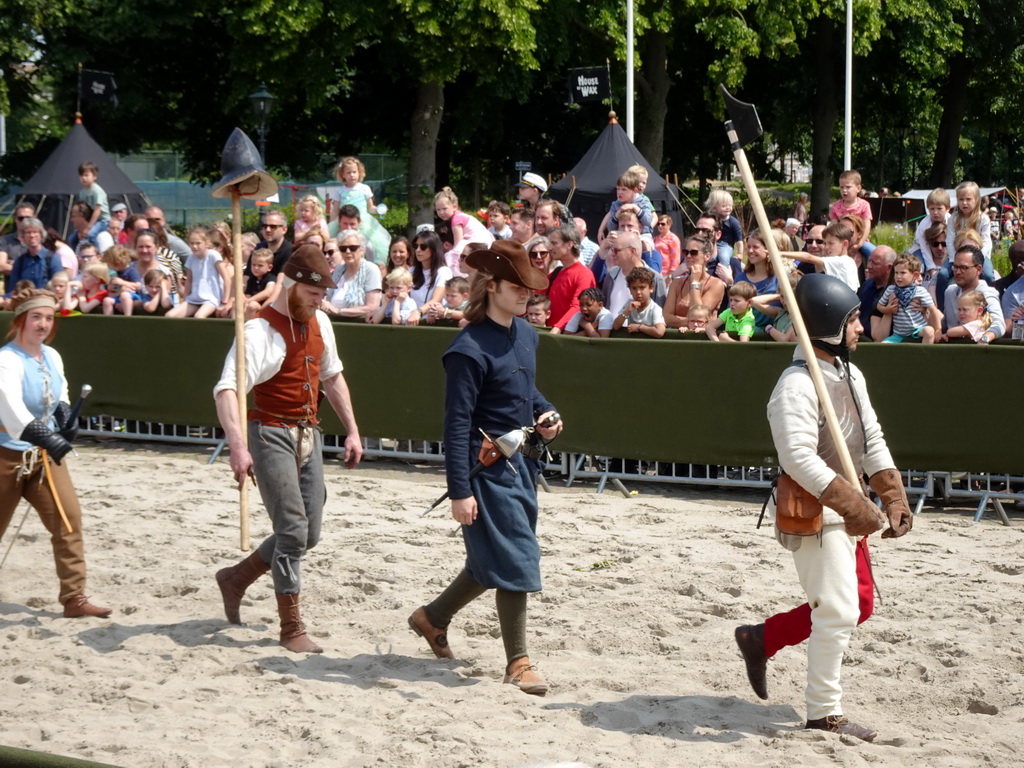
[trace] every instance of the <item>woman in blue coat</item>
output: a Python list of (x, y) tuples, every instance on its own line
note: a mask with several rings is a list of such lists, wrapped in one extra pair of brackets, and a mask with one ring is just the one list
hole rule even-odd
[(526, 594), (541, 590), (539, 543), (536, 537), (537, 509), (536, 480), (542, 464), (520, 452), (499, 460), (472, 479), (469, 474), (478, 461), (483, 432), (494, 438), (527, 425), (536, 425), (537, 434), (551, 441), (562, 429), (561, 421), (540, 427), (556, 411), (535, 386), (537, 333), (521, 316), (533, 291), (547, 288), (548, 278), (531, 264), (523, 246), (507, 239), (467, 256), (467, 264), (477, 272), (472, 281), (467, 325), (451, 344), (443, 358), (446, 373), (445, 430), (446, 473), (453, 518), (461, 524), (467, 555), (465, 567), (445, 590), (430, 603), (417, 609), (408, 620), (412, 629), (425, 638), (438, 658), (455, 658), (447, 642), (447, 629), (456, 612), (489, 589), (496, 589), (497, 611), (507, 659), (504, 682), (515, 685), (528, 694), (544, 695), (549, 687), (530, 660), (526, 645)]

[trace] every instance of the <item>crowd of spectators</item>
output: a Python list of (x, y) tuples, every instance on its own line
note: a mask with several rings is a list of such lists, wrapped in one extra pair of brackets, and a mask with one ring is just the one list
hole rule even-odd
[[(261, 232), (243, 235), (244, 316), (253, 318), (279, 291), (277, 276), (296, 245), (311, 242), (324, 250), (338, 288), (328, 291), (321, 309), (333, 318), (400, 325), (463, 324), (472, 273), (465, 256), (501, 238), (520, 241), (535, 266), (549, 275), (550, 285), (530, 302), (527, 320), (554, 333), (603, 338), (620, 330), (630, 337), (687, 334), (717, 341), (794, 340), (794, 332), (779, 289), (780, 278), (795, 284), (805, 272), (824, 272), (844, 281), (861, 296), (864, 331), (873, 341), (934, 343), (960, 337), (983, 343), (1024, 331), (1024, 246), (1013, 207), (1002, 212), (969, 181), (957, 186), (955, 203), (944, 189), (935, 189), (926, 200), (928, 215), (918, 224), (912, 248), (904, 254), (870, 243), (872, 215), (855, 170), (839, 176), (840, 198), (829, 209), (828, 220), (817, 224), (808, 217), (802, 194), (790, 219), (777, 221), (771, 230), (743, 232), (728, 191), (713, 190), (691, 232), (676, 234), (671, 216), (656, 213), (645, 193), (648, 172), (640, 165), (622, 170), (606, 216), (591, 241), (585, 222), (545, 195), (548, 186), (539, 174), (525, 173), (516, 206), (493, 200), (479, 218), (461, 210), (453, 190), (444, 187), (435, 198), (435, 225), (422, 225), (411, 238), (382, 236), (372, 197), (356, 158), (345, 158), (337, 166), (344, 194), (326, 202), (310, 194), (299, 200), (292, 224), (282, 210), (270, 209), (262, 216)], [(148, 314), (176, 317), (231, 317), (236, 313), (230, 228), (225, 222), (191, 229), (183, 241), (170, 231), (158, 206), (132, 216), (122, 202), (109, 205), (90, 163), (79, 168), (83, 187), (69, 214), (72, 232), (66, 242), (39, 221), (31, 204), (17, 205), (14, 232), (0, 239), (0, 276), (6, 277), (6, 297), (22, 286), (48, 287), (58, 295), (63, 313)], [(994, 243), (1007, 243), (1012, 272), (1000, 277), (990, 261)], [(785, 275), (778, 275), (768, 254), (771, 244), (782, 254)]]

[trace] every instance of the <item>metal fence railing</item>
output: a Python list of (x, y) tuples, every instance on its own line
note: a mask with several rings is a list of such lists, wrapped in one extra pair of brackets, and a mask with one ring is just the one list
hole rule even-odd
[[(552, 453), (540, 482), (546, 490), (553, 475), (563, 477), (566, 488), (582, 481), (597, 483), (595, 493), (602, 493), (610, 482), (625, 498), (633, 495), (626, 483), (663, 483), (702, 487), (768, 490), (778, 472), (776, 467), (727, 466), (640, 460), (572, 453)], [(920, 514), (927, 498), (950, 502), (963, 501), (976, 506), (974, 521), (979, 523), (991, 505), (1003, 525), (1011, 525), (1003, 502), (1024, 503), (1024, 475), (908, 470), (903, 472), (904, 484), (915, 514)], [(80, 434), (101, 439), (118, 439), (189, 444), (213, 447), (208, 463), (215, 462), (225, 445), (222, 429), (205, 425), (167, 425), (105, 415), (80, 419)], [(440, 463), (444, 461), (443, 444), (435, 441), (382, 438), (364, 438), (364, 455), (414, 462)], [(324, 434), (324, 453), (337, 454), (344, 452), (344, 436)]]

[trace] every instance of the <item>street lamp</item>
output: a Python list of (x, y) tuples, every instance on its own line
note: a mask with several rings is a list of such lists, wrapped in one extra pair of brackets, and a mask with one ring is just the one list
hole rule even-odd
[(258, 90), (248, 96), (255, 116), (259, 120), (258, 131), (259, 145), (261, 157), (266, 165), (266, 151), (265, 153), (267, 131), (266, 122), (273, 102), (275, 97), (267, 90), (265, 82), (261, 82)]

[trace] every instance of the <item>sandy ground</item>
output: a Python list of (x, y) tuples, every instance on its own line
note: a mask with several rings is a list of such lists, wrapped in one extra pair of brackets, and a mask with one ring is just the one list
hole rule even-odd
[[(117, 609), (109, 620), (60, 618), (48, 539), (37, 517), (30, 514), (0, 578), (0, 743), (139, 768), (150, 766), (522, 766), (577, 761), (588, 766), (963, 766), (1024, 765), (1024, 514), (1011, 512), (1016, 527), (973, 523), (968, 510), (926, 510), (907, 539), (874, 543), (875, 565), (884, 599), (873, 618), (855, 632), (844, 670), (846, 715), (881, 731), (874, 745), (803, 730), (804, 648), (786, 649), (770, 664), (770, 701), (761, 703), (750, 691), (732, 637), (733, 627), (802, 602), (791, 559), (755, 521), (761, 501), (751, 494), (644, 487), (632, 500), (585, 485), (541, 495), (544, 592), (530, 600), (530, 649), (553, 688), (546, 698), (530, 697), (501, 682), (503, 657), (492, 597), (484, 596), (456, 618), (449, 635), (459, 660), (438, 661), (405, 624), (410, 612), (442, 588), (462, 565), (463, 549), (455, 524), (445, 515), (421, 520), (418, 513), (444, 489), (439, 469), (378, 462), (348, 472), (331, 460), (324, 538), (304, 565), (304, 618), (325, 654), (302, 658), (278, 647), (275, 603), (269, 578), (254, 584), (242, 607), (244, 627), (225, 623), (213, 573), (238, 559), (236, 501), (225, 459), (208, 468), (203, 449), (109, 443), (85, 444), (71, 466), (85, 512), (91, 597)], [(270, 530), (257, 496), (252, 506), (255, 541)], [(0, 545), (6, 551), (21, 510)]]

